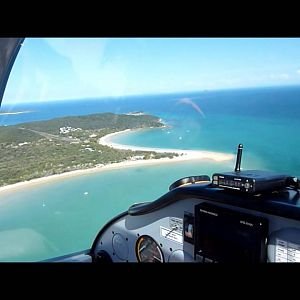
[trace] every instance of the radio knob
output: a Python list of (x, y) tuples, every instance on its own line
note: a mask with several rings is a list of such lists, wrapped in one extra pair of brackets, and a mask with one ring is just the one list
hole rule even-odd
[(250, 183), (248, 182), (247, 181), (244, 185), (245, 189), (249, 189), (250, 187)]

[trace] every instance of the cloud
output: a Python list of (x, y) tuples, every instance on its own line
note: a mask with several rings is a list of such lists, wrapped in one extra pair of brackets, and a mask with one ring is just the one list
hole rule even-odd
[(127, 62), (122, 60), (122, 56), (118, 55), (113, 57), (106, 55), (106, 50), (109, 44), (109, 40), (102, 38), (46, 38), (45, 41), (59, 54), (69, 59), (73, 68), (73, 73), (78, 79), (78, 90), (87, 97), (92, 97), (96, 95), (100, 96), (105, 95), (109, 95), (117, 97), (127, 93), (128, 85)]
[(280, 74), (280, 78), (283, 79), (289, 79), (290, 77), (288, 74), (284, 73), (282, 74)]
[(286, 73), (282, 73), (280, 74), (271, 74), (270, 77), (271, 79), (280, 80), (285, 80), (290, 79), (290, 75)]
[(106, 48), (107, 44), (107, 40), (99, 38), (45, 38), (44, 41), (56, 52), (64, 57), (69, 59), (73, 67), (74, 71), (83, 83), (89, 84), (90, 82), (91, 73), (96, 74), (98, 73), (100, 67), (104, 62), (104, 52)]

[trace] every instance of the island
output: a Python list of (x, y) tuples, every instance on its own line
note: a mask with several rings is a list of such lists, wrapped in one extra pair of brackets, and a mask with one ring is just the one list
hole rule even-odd
[(155, 148), (140, 147), (129, 145), (123, 145), (112, 142), (111, 137), (128, 131), (158, 128), (165, 128), (166, 126), (160, 118), (142, 113), (127, 114), (99, 113), (80, 116), (71, 116), (7, 126), (0, 126), (0, 187), (1, 191), (22, 186), (29, 183), (33, 184), (55, 179), (99, 171), (124, 167), (130, 167), (161, 163), (168, 163), (176, 161), (195, 160), (204, 160), (222, 161), (234, 159), (232, 154), (204, 151)]
[(157, 117), (144, 114), (124, 114), (100, 113), (91, 115), (77, 116), (70, 116), (43, 121), (39, 121), (19, 124), (11, 126), (0, 126), (0, 149), (1, 153), (0, 164), (0, 186), (8, 185), (37, 178), (78, 170), (102, 166), (125, 161), (131, 161), (153, 159), (178, 156), (176, 153), (159, 153), (152, 151), (137, 151), (117, 149), (104, 145), (98, 142), (100, 138), (112, 133), (130, 129), (152, 128), (165, 126)]

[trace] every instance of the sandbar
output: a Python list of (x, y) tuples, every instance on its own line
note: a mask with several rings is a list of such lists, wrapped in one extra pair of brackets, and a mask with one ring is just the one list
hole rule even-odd
[(34, 111), (22, 111), (18, 112), (0, 112), (0, 116), (3, 115), (15, 115), (20, 114), (31, 113)]

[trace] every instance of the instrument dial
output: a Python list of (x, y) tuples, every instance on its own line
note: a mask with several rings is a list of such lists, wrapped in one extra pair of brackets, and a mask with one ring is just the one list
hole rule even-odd
[(158, 244), (154, 241), (154, 239), (149, 236), (145, 235), (144, 235), (140, 237), (139, 238), (136, 243), (136, 255), (139, 263), (140, 262), (155, 262), (160, 263), (164, 262), (164, 259), (162, 251)]

